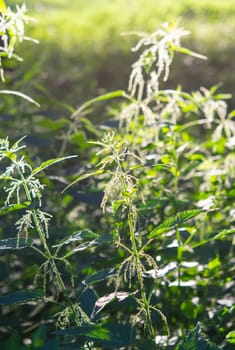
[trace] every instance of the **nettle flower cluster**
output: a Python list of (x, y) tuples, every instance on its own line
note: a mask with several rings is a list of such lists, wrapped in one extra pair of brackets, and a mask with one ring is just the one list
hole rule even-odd
[(16, 142), (12, 145), (10, 145), (9, 141), (6, 137), (5, 139), (0, 139), (0, 161), (4, 164), (5, 168), (1, 175), (0, 179), (4, 182), (3, 190), (5, 191), (6, 197), (4, 204), (5, 208), (14, 208), (15, 205), (21, 205), (27, 208), (34, 202), (33, 208), (31, 209), (26, 209), (25, 212), (15, 224), (18, 233), (18, 237), (22, 236), (28, 238), (29, 230), (34, 228), (38, 223), (45, 237), (48, 237), (48, 225), (49, 221), (52, 216), (40, 209), (41, 205), (42, 191), (45, 186), (36, 178), (37, 168), (33, 170), (29, 163), (19, 153), (25, 146), (21, 144), (22, 139)]

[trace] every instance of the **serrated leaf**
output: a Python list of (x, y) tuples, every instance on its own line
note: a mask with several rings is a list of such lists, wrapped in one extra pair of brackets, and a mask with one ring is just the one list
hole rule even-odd
[(110, 303), (115, 300), (122, 301), (129, 297), (129, 293), (128, 292), (120, 291), (118, 292), (113, 292), (100, 298), (96, 300), (94, 308), (92, 315), (92, 317), (95, 317), (104, 307)]
[(6, 295), (0, 296), (0, 305), (5, 305), (22, 304), (35, 300), (42, 299), (44, 296), (44, 294), (42, 290), (27, 289), (28, 290), (24, 289), (26, 290), (22, 290), (7, 294)]
[(108, 268), (97, 272), (87, 278), (84, 282), (84, 283), (88, 285), (91, 284), (99, 282), (103, 280), (105, 280), (116, 275), (117, 273), (117, 269), (113, 268)]
[(63, 258), (64, 259), (68, 258), (70, 256), (75, 253), (79, 251), (82, 251), (93, 246), (97, 246), (113, 242), (114, 240), (114, 239), (113, 235), (110, 235), (106, 234), (108, 235), (103, 235), (91, 241), (88, 241), (81, 244), (67, 253)]
[(86, 240), (95, 239), (99, 237), (99, 235), (95, 233), (88, 229), (84, 229), (66, 238), (56, 245), (52, 246), (54, 247), (58, 247), (64, 245), (71, 244), (69, 243), (79, 241)]
[(157, 227), (149, 233), (148, 238), (153, 238), (153, 237), (155, 238), (160, 235), (164, 233), (166, 233), (172, 230), (172, 227), (170, 227), (166, 226), (168, 227), (160, 228)]
[(31, 203), (30, 201), (28, 201), (18, 204), (14, 204), (4, 207), (0, 209), (0, 216), (2, 216), (11, 212), (22, 209), (28, 208)]
[(192, 209), (194, 210), (189, 210), (177, 213), (176, 216), (176, 224), (179, 225), (195, 217), (203, 212), (206, 212), (202, 209)]
[(43, 170), (49, 167), (50, 166), (62, 161), (65, 160), (77, 157), (76, 155), (74, 155), (70, 156), (62, 157), (58, 158), (50, 159), (44, 162), (38, 167), (34, 169), (33, 168), (32, 175), (28, 176), (30, 177), (37, 174)]
[(222, 231), (212, 238), (215, 239), (224, 239), (226, 237), (235, 233), (235, 229), (227, 230), (226, 229)]
[(202, 209), (192, 209), (194, 210), (189, 210), (180, 212), (178, 213), (174, 216), (167, 219), (163, 221), (163, 223), (157, 226), (153, 231), (149, 233), (148, 238), (152, 238), (157, 236), (163, 233), (168, 231), (173, 228), (177, 225), (181, 225), (182, 224), (205, 211)]
[(83, 250), (88, 248), (89, 247), (97, 245), (101, 245), (109, 243), (113, 241), (113, 236), (111, 235), (102, 235), (94, 240), (87, 242), (83, 243), (74, 249), (75, 252)]
[(100, 236), (96, 239), (95, 240), (95, 244), (97, 245), (101, 245), (114, 242), (114, 236), (111, 234), (104, 234)]
[(65, 335), (74, 337), (81, 336), (89, 341), (93, 341), (103, 347), (114, 348), (120, 348), (129, 346), (135, 342), (135, 338), (136, 336), (135, 331), (130, 325), (126, 324), (116, 324), (111, 323), (107, 324), (90, 324), (85, 326), (69, 328), (64, 330), (58, 331), (55, 333), (61, 335)]
[(206, 340), (202, 339), (200, 335), (201, 331), (200, 325), (201, 324), (197, 323), (196, 327), (191, 331), (185, 339), (184, 339), (176, 346), (174, 350), (219, 350), (219, 348), (214, 344)]
[(26, 238), (20, 237), (22, 238), (10, 238), (2, 240), (0, 240), (0, 250), (14, 250), (21, 249), (32, 246), (33, 242), (34, 241), (30, 238)]

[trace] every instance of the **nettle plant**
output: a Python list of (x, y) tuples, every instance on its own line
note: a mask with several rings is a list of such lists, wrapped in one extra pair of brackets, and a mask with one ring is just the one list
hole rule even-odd
[[(12, 216), (19, 214), (15, 221), (16, 235), (0, 240), (0, 248), (4, 251), (16, 251), (28, 247), (41, 258), (31, 287), (0, 296), (0, 305), (24, 304), (37, 301), (40, 309), (42, 299), (54, 316), (56, 327), (50, 341), (41, 344), (56, 349), (107, 349), (111, 348), (144, 349), (190, 349), (194, 348), (217, 349), (217, 346), (202, 339), (200, 335), (200, 325), (195, 323), (206, 318), (211, 329), (215, 329), (219, 323), (213, 325), (213, 317), (217, 315), (215, 300), (219, 295), (207, 291), (210, 284), (227, 291), (227, 284), (233, 282), (228, 277), (232, 272), (232, 243), (225, 246), (227, 261), (223, 259), (218, 242), (228, 240), (233, 231), (234, 212), (230, 202), (234, 195), (234, 152), (235, 124), (233, 120), (234, 112), (228, 114), (223, 99), (229, 96), (216, 93), (216, 88), (200, 90), (191, 94), (184, 92), (179, 88), (175, 90), (161, 90), (161, 79), (167, 80), (175, 52), (205, 58), (181, 46), (181, 39), (187, 32), (173, 24), (167, 24), (151, 35), (140, 33), (140, 40), (134, 51), (142, 50), (137, 61), (133, 64), (127, 92), (117, 91), (92, 99), (79, 108), (73, 115), (68, 130), (64, 132), (61, 154), (65, 152), (66, 148), (94, 103), (122, 96), (124, 102), (116, 112), (119, 128), (105, 132), (99, 141), (90, 141), (96, 152), (87, 164), (87, 172), (83, 172), (65, 188), (64, 192), (75, 188), (80, 181), (85, 181), (84, 190), (88, 190), (90, 184), (103, 191), (101, 210), (97, 216), (98, 224), (97, 231), (83, 227), (77, 232), (51, 244), (50, 230), (51, 214), (43, 209), (46, 205), (42, 194), (45, 187), (39, 176), (48, 167), (71, 158), (66, 156), (46, 161), (34, 168), (21, 141), (11, 142), (6, 138), (0, 141), (2, 207), (0, 214)], [(228, 340), (234, 342), (231, 322), (232, 308), (228, 307), (223, 314), (222, 321), (226, 318), (226, 327), (217, 339), (220, 344), (228, 332)], [(23, 345), (22, 349), (39, 348), (35, 339), (45, 331), (42, 325), (30, 345)], [(212, 253), (202, 259), (200, 249), (206, 244)], [(195, 325), (194, 330), (176, 346), (177, 339)], [(110, 231), (102, 232), (102, 224)], [(84, 260), (84, 251), (89, 258)]]
[[(99, 187), (105, 191), (101, 206), (107, 217), (113, 217), (113, 230), (118, 254), (120, 258), (116, 266), (117, 271), (107, 271), (107, 277), (114, 273), (114, 292), (101, 299), (104, 307), (113, 300), (113, 296), (123, 301), (125, 297), (135, 300), (136, 310), (128, 315), (125, 302), (125, 312), (120, 319), (132, 324), (136, 332), (136, 346), (157, 348), (171, 345), (175, 339), (169, 337), (169, 328), (176, 328), (180, 310), (183, 324), (188, 325), (198, 316), (201, 321), (205, 317), (212, 319), (216, 312), (212, 302), (220, 294), (203, 291), (204, 297), (200, 299), (201, 288), (214, 283), (220, 289), (218, 277), (224, 274), (220, 271), (213, 281), (212, 272), (223, 264), (228, 275), (232, 273), (232, 262), (233, 246), (227, 246), (227, 253), (230, 259), (224, 259), (219, 241), (228, 239), (233, 232), (234, 212), (229, 199), (233, 193), (234, 175), (233, 169), (234, 161), (234, 140), (235, 124), (233, 120), (234, 112), (228, 113), (225, 100), (231, 95), (217, 93), (218, 86), (209, 89), (203, 88), (191, 94), (184, 92), (180, 87), (175, 90), (161, 89), (161, 79), (165, 82), (168, 78), (171, 63), (176, 52), (204, 59), (205, 57), (182, 47), (180, 41), (188, 32), (172, 24), (166, 24), (161, 29), (150, 35), (139, 33), (140, 39), (133, 51), (142, 50), (137, 61), (133, 64), (129, 82), (128, 92), (118, 91), (104, 95), (87, 102), (72, 115), (72, 121), (64, 143), (65, 144), (93, 103), (117, 97), (123, 97), (126, 101), (115, 113), (120, 128), (106, 132), (100, 141), (90, 142), (100, 148), (89, 164), (97, 163), (96, 168), (76, 178), (70, 186), (90, 177), (99, 176)], [(200, 259), (205, 243), (211, 251), (207, 258)], [(229, 307), (225, 313), (231, 312), (233, 303), (230, 295)], [(224, 277), (224, 286), (231, 280)], [(163, 328), (168, 336), (161, 337)], [(164, 303), (166, 294), (170, 305)], [(225, 337), (226, 332), (220, 338)]]

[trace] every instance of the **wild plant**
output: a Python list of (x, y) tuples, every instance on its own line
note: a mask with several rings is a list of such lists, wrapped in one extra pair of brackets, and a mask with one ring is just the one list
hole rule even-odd
[[(36, 230), (40, 240), (42, 248), (42, 250), (34, 245), (33, 247), (42, 257), (46, 258), (47, 264), (47, 274), (50, 275), (50, 280), (54, 280), (59, 290), (64, 290), (65, 288), (59, 272), (55, 263), (55, 258), (51, 252), (47, 242), (49, 235), (49, 222), (52, 216), (41, 209), (42, 201), (42, 191), (45, 187), (36, 176), (40, 172), (46, 168), (51, 164), (56, 163), (60, 160), (51, 160), (34, 169), (31, 166), (25, 159), (24, 155), (21, 155), (20, 152), (25, 146), (21, 144), (22, 139), (11, 145), (8, 139), (0, 139), (0, 159), (3, 163), (5, 168), (1, 176), (1, 180), (3, 184), (3, 191), (5, 192), (6, 196), (2, 210), (4, 214), (8, 212), (25, 208), (25, 213), (17, 220), (15, 224), (17, 232), (17, 239), (12, 241), (16, 243), (16, 248), (17, 248), (24, 243), (26, 244), (32, 245), (32, 239), (30, 236), (30, 232)], [(44, 286), (46, 286), (47, 281), (44, 281)]]
[[(158, 348), (155, 339), (159, 331), (154, 325), (155, 313), (160, 315), (168, 333), (168, 322), (171, 322), (159, 307), (161, 290), (166, 290), (165, 285), (177, 286), (179, 300), (183, 308), (193, 306), (184, 303), (185, 294), (180, 297), (183, 288), (187, 283), (187, 267), (196, 266), (199, 262), (184, 260), (194, 258), (194, 250), (198, 247), (212, 242), (214, 238), (211, 232), (214, 220), (223, 196), (224, 182), (214, 182), (213, 175), (217, 174), (228, 179), (228, 173), (220, 168), (226, 166), (222, 157), (218, 164), (216, 153), (218, 144), (228, 145), (233, 140), (234, 128), (233, 113), (227, 115), (226, 104), (223, 100), (231, 96), (224, 94), (216, 94), (217, 86), (208, 90), (204, 88), (191, 94), (182, 91), (180, 87), (175, 90), (161, 90), (161, 76), (166, 82), (175, 52), (185, 54), (204, 59), (206, 58), (181, 46), (181, 37), (189, 33), (173, 24), (165, 24), (163, 28), (150, 35), (138, 33), (141, 38), (133, 51), (142, 49), (142, 53), (132, 67), (128, 88), (128, 92), (118, 91), (101, 96), (85, 103), (72, 116), (72, 122), (65, 143), (71, 135), (73, 127), (94, 103), (116, 97), (122, 97), (126, 100), (115, 118), (119, 121), (119, 130), (106, 132), (101, 140), (90, 143), (102, 148), (96, 154), (97, 168), (76, 178), (68, 187), (92, 176), (99, 176), (104, 188), (104, 195), (101, 206), (106, 215), (112, 215), (117, 249), (123, 249), (122, 260), (118, 263), (114, 286), (117, 299), (120, 288), (129, 288), (127, 295), (134, 297), (137, 304), (136, 314), (131, 316), (132, 323), (137, 327), (143, 325), (142, 333), (150, 342), (152, 348)], [(154, 249), (176, 247), (176, 264), (171, 263), (165, 266), (169, 278), (164, 281), (157, 277), (162, 275), (156, 257), (164, 264), (164, 255), (156, 256)], [(198, 217), (194, 224), (188, 225), (188, 221)], [(213, 163), (215, 170), (210, 173), (208, 169)], [(212, 221), (206, 229), (204, 224), (210, 222), (211, 217)], [(210, 144), (206, 143), (206, 139), (213, 140)], [(225, 235), (234, 232), (227, 230)], [(207, 211), (209, 218), (204, 219)], [(106, 303), (111, 301), (107, 296)], [(153, 279), (150, 284), (148, 278)], [(137, 340), (140, 347), (141, 341)]]
[[(43, 203), (43, 197), (42, 192), (45, 186), (38, 178), (38, 174), (42, 172), (47, 168), (63, 160), (74, 158), (72, 156), (47, 160), (37, 167), (33, 169), (27, 155), (21, 151), (26, 147), (22, 143), (22, 139), (10, 145), (10, 140), (6, 139), (0, 139), (0, 160), (2, 164), (1, 185), (2, 191), (5, 195), (4, 205), (0, 211), (0, 215), (5, 215), (17, 211), (22, 213), (19, 218), (15, 221), (16, 237), (10, 237), (0, 241), (1, 250), (16, 250), (29, 247), (40, 256), (43, 261), (39, 267), (34, 279), (34, 287), (28, 290), (16, 291), (13, 295), (13, 302), (26, 302), (30, 300), (37, 300), (47, 296), (49, 292), (52, 294), (54, 302), (59, 305), (58, 298), (65, 300), (66, 306), (60, 306), (60, 311), (56, 313), (55, 317), (58, 318), (58, 328), (63, 328), (74, 323), (78, 326), (84, 323), (90, 322), (89, 318), (80, 306), (78, 302), (72, 302), (61, 272), (61, 264), (65, 266), (69, 266), (68, 258), (73, 252), (60, 254), (62, 246), (73, 240), (80, 240), (76, 238), (64, 240), (60, 244), (50, 247), (49, 225), (53, 216), (42, 209)], [(6, 303), (3, 301), (2, 306)]]
[[(195, 300), (198, 296), (197, 292), (208, 277), (208, 269), (217, 269), (220, 265), (219, 253), (209, 262), (200, 263), (200, 256), (195, 249), (227, 237), (234, 232), (233, 226), (229, 231), (225, 225), (233, 223), (234, 214), (227, 202), (234, 183), (233, 163), (234, 131), (233, 112), (227, 115), (226, 104), (222, 99), (229, 96), (216, 94), (216, 88), (200, 90), (191, 94), (185, 92), (179, 87), (175, 90), (162, 90), (161, 79), (166, 82), (175, 52), (205, 58), (181, 46), (181, 38), (188, 33), (174, 24), (167, 24), (151, 35), (139, 33), (141, 39), (133, 51), (143, 50), (133, 65), (127, 92), (117, 91), (92, 99), (73, 112), (69, 128), (62, 136), (61, 157), (47, 160), (35, 168), (24, 149), (21, 139), (13, 144), (6, 138), (0, 140), (0, 159), (2, 163), (2, 191), (6, 197), (2, 201), (1, 215), (21, 214), (15, 222), (16, 236), (1, 240), (0, 248), (4, 250), (16, 250), (29, 247), (39, 255), (41, 262), (34, 280), (36, 286), (32, 289), (16, 291), (0, 298), (0, 304), (5, 305), (43, 299), (53, 304), (58, 329), (57, 336), (62, 336), (62, 349), (126, 348), (141, 349), (152, 349), (169, 348), (173, 343), (169, 333), (173, 327), (173, 335), (179, 336), (179, 330), (176, 326), (180, 309), (188, 320), (201, 315), (202, 311)], [(84, 125), (95, 135), (102, 132), (102, 128), (97, 132), (86, 116), (90, 109), (96, 102), (109, 100), (120, 96), (124, 101), (117, 113), (119, 128), (115, 130), (108, 128), (100, 140), (90, 142), (88, 147), (94, 146), (94, 152), (85, 172), (81, 171), (80, 175), (65, 188), (72, 190), (71, 186), (84, 181), (103, 192), (98, 222), (91, 223), (97, 232), (83, 227), (77, 232), (51, 244), (50, 229), (53, 216), (44, 209), (44, 184), (38, 176), (50, 166), (71, 158), (63, 155), (74, 134)], [(198, 324), (185, 343), (190, 346), (190, 341), (206, 344), (198, 340), (200, 328)], [(205, 306), (203, 317), (213, 311), (213, 305)], [(214, 226), (222, 217), (223, 221), (218, 227), (219, 233), (214, 233)], [(109, 233), (103, 233), (103, 227), (98, 227), (97, 223), (103, 223)], [(225, 212), (218, 215), (218, 207), (224, 205)], [(82, 252), (87, 252), (89, 262), (84, 262)], [(200, 271), (193, 271), (195, 280), (191, 281), (192, 270), (198, 267)], [(172, 310), (169, 317), (167, 306)], [(181, 342), (175, 349), (181, 349)], [(118, 307), (111, 308), (116, 302)], [(185, 328), (189, 324), (184, 320)], [(183, 290), (188, 285), (191, 289)], [(68, 275), (71, 280), (68, 285)]]

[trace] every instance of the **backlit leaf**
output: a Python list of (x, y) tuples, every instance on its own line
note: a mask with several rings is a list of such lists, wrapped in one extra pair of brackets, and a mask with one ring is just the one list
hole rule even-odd
[(214, 237), (213, 239), (223, 239), (228, 237), (226, 236), (229, 236), (235, 233), (235, 229), (230, 229), (232, 230), (224, 230), (219, 233), (215, 236)]
[(117, 269), (113, 268), (108, 268), (97, 272), (87, 278), (84, 282), (84, 283), (89, 285), (90, 284), (96, 283), (114, 276), (117, 274)]
[(14, 95), (22, 98), (33, 104), (34, 104), (38, 107), (40, 107), (39, 103), (34, 100), (28, 96), (22, 93), (17, 91), (7, 90), (0, 90), (0, 94)]
[(32, 246), (33, 242), (34, 241), (30, 238), (20, 237), (22, 238), (10, 238), (2, 240), (0, 240), (0, 250), (13, 250), (20, 249)]
[(64, 192), (69, 188), (78, 182), (85, 179), (95, 175), (97, 175), (101, 174), (105, 171), (100, 169), (98, 170), (93, 172), (87, 173), (84, 174), (75, 179), (74, 181), (67, 186), (65, 188), (63, 191)]
[(91, 240), (95, 239), (99, 237), (99, 235), (95, 233), (88, 229), (84, 229), (68, 237), (63, 240), (58, 244), (53, 246), (54, 247), (58, 247), (60, 246), (69, 244), (73, 242), (85, 240)]
[(92, 105), (97, 102), (101, 102), (104, 101), (118, 97), (125, 97), (126, 95), (124, 91), (122, 90), (117, 90), (97, 97), (90, 100), (85, 103), (79, 108), (75, 112), (72, 116), (72, 118), (76, 117), (78, 115), (84, 110)]
[(7, 214), (14, 211), (27, 208), (32, 203), (29, 201), (24, 202), (19, 204), (14, 204), (4, 207), (0, 209), (0, 216)]
[(65, 335), (73, 337), (81, 336), (89, 341), (93, 341), (101, 346), (102, 348), (107, 347), (111, 349), (114, 348), (128, 347), (130, 345), (134, 343), (136, 334), (133, 328), (128, 324), (117, 324), (110, 323), (106, 324), (91, 324), (79, 327), (68, 328), (68, 329), (57, 331), (56, 334)]
[(226, 337), (226, 340), (230, 343), (235, 344), (235, 330), (234, 330), (230, 332), (229, 332)]
[(174, 216), (167, 219), (163, 221), (163, 223), (157, 226), (148, 236), (150, 238), (152, 238), (158, 236), (158, 235), (168, 231), (172, 228), (173, 228), (177, 225), (181, 225), (182, 224), (205, 211), (202, 209), (192, 209), (194, 210), (189, 210), (180, 212), (178, 213)]
[(85, 242), (76, 247), (77, 248), (72, 249), (63, 257), (64, 259), (67, 258), (73, 254), (79, 251), (82, 251), (88, 248), (95, 246), (103, 245), (104, 244), (111, 243), (115, 240), (114, 239), (113, 235), (104, 234), (95, 239), (94, 240)]
[(22, 304), (35, 300), (42, 299), (44, 296), (44, 294), (42, 290), (26, 289), (28, 290), (22, 290), (15, 292), (11, 293), (1, 296), (0, 297), (0, 305), (5, 305)]
[(93, 317), (97, 315), (106, 305), (115, 300), (122, 301), (126, 299), (129, 295), (129, 293), (127, 292), (120, 291), (118, 292), (113, 292), (107, 295), (101, 297), (95, 302), (95, 306), (93, 312)]
[(62, 157), (58, 158), (50, 159), (44, 162), (38, 167), (34, 169), (33, 168), (32, 175), (36, 175), (37, 174), (43, 170), (49, 167), (50, 166), (62, 161), (73, 158), (78, 157), (75, 155), (70, 156)]
[(171, 48), (175, 51), (180, 53), (192, 56), (200, 59), (207, 60), (207, 57), (203, 55), (197, 53), (191, 50), (184, 47), (174, 46), (176, 45), (171, 44)]

